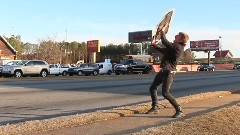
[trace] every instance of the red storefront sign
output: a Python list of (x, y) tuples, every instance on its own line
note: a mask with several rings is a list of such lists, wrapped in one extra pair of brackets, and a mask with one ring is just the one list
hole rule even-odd
[(100, 47), (99, 40), (90, 40), (92, 41), (87, 41), (87, 52), (100, 52)]

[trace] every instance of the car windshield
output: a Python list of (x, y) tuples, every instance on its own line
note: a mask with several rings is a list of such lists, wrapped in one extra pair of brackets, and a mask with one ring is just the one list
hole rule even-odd
[(6, 65), (15, 65), (20, 61), (11, 61), (5, 64)]
[(79, 67), (85, 67), (83, 66), (87, 64), (80, 64), (76, 66)]
[(15, 64), (18, 65), (23, 65), (27, 63), (29, 61), (22, 60), (24, 61), (21, 61)]
[(211, 67), (215, 67), (213, 66), (215, 65), (211, 64), (204, 63), (199, 66), (200, 67), (209, 67), (207, 66)]
[(208, 66), (208, 64), (200, 64), (199, 67), (203, 67)]
[(120, 63), (124, 65), (126, 65), (134, 62), (131, 60), (121, 60), (121, 62)]
[(67, 68), (71, 67), (67, 64), (61, 64), (61, 66), (60, 64), (61, 68)]
[(98, 67), (98, 64), (89, 64), (90, 67)]
[(239, 66), (240, 64), (235, 64), (235, 66)]

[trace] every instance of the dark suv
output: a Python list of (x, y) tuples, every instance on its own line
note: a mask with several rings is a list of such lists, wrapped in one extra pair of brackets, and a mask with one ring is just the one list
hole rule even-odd
[(116, 75), (125, 74), (138, 73), (149, 74), (152, 69), (152, 65), (144, 63), (142, 60), (132, 59), (123, 59), (125, 60), (121, 60), (120, 64), (116, 64), (114, 67), (114, 71)]
[(197, 70), (200, 71), (215, 71), (215, 66), (212, 64), (200, 64), (202, 65), (198, 66)]
[(92, 75), (97, 76), (99, 73), (99, 65), (94, 63), (83, 63), (85, 64), (81, 64), (75, 67), (72, 67), (68, 69), (68, 72), (69, 76), (78, 75), (78, 76), (85, 75), (85, 76)]
[(233, 67), (233, 70), (240, 69), (240, 63), (235, 63)]

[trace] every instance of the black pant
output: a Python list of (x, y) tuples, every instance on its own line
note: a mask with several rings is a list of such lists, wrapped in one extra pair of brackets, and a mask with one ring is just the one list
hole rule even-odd
[(172, 84), (174, 79), (175, 73), (171, 73), (171, 71), (167, 70), (161, 70), (163, 71), (159, 71), (159, 72), (155, 77), (153, 83), (151, 85), (149, 90), (151, 95), (152, 103), (152, 107), (156, 107), (158, 104), (157, 91), (160, 85), (162, 85), (162, 93), (163, 97), (169, 101), (174, 107), (177, 111), (180, 105), (176, 102), (176, 99), (174, 98), (170, 92), (171, 83)]

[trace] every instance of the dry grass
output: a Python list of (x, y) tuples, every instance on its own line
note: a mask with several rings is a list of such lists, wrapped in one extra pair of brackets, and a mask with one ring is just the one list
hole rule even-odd
[[(4, 135), (25, 134), (29, 134), (44, 131), (74, 126), (92, 123), (93, 122), (111, 119), (115, 119), (124, 116), (129, 116), (135, 113), (142, 113), (147, 111), (151, 107), (150, 103), (144, 103), (146, 104), (141, 104), (133, 106), (127, 106), (123, 107), (115, 108), (111, 110), (106, 110), (89, 113), (79, 114), (68, 116), (59, 117), (50, 119), (43, 120), (39, 120), (27, 121), (22, 123), (12, 124), (0, 126), (0, 135)], [(177, 99), (180, 104), (185, 104), (191, 102), (213, 98), (229, 94), (232, 92), (226, 91), (219, 91), (217, 92), (211, 92), (193, 95), (188, 96)], [(224, 121), (233, 123), (234, 121), (234, 126), (239, 127), (239, 122), (235, 121), (234, 120), (235, 113), (240, 113), (239, 106), (234, 106), (234, 109), (230, 108), (232, 111), (228, 113), (219, 113), (221, 114), (216, 113), (215, 115), (215, 120), (220, 120), (216, 118), (218, 116), (223, 118), (220, 118)], [(180, 125), (171, 124), (167, 127), (163, 126), (162, 129), (167, 129), (168, 133), (172, 134), (175, 130), (180, 131), (176, 134), (180, 133), (185, 132), (185, 129), (190, 131), (189, 125), (192, 129), (191, 125), (194, 124), (190, 121), (184, 123), (180, 123)], [(211, 122), (210, 126), (215, 121), (208, 120), (203, 121), (199, 121), (204, 118), (200, 117), (195, 121), (195, 125), (207, 125), (200, 130), (206, 130), (210, 128), (206, 122), (207, 121)], [(160, 107), (164, 108), (171, 106), (168, 101), (164, 100)], [(227, 119), (227, 117), (225, 118), (223, 114), (231, 115), (231, 117)], [(150, 132), (155, 134), (154, 129)], [(197, 127), (193, 130), (199, 130)], [(224, 112), (227, 109), (223, 109)], [(237, 112), (232, 110), (238, 110)], [(190, 134), (195, 134), (194, 132)], [(238, 118), (239, 121), (239, 115)]]
[(238, 104), (233, 106), (225, 108), (220, 109), (216, 111), (187, 120), (180, 122), (176, 122), (168, 124), (168, 125), (157, 127), (147, 129), (140, 132), (131, 134), (132, 135), (239, 135), (240, 133), (240, 104)]

